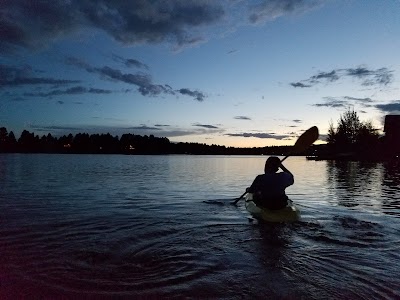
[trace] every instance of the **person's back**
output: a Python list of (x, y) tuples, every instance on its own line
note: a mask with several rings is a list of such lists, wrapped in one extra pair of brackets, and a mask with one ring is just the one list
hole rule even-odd
[[(294, 183), (294, 178), (291, 172), (283, 166), (278, 157), (269, 157), (266, 162), (265, 167), (265, 174), (259, 175), (257, 176), (252, 184), (247, 190), (249, 193), (253, 193), (253, 201), (258, 205), (270, 209), (281, 209), (287, 205), (287, 197), (285, 193), (286, 188)], [(284, 172), (277, 173), (280, 167)]]

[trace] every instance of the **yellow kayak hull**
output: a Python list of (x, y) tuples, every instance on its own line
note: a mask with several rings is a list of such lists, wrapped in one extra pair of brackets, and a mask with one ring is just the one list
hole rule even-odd
[(245, 206), (247, 211), (252, 214), (255, 218), (260, 219), (267, 222), (294, 222), (300, 220), (300, 213), (299, 209), (295, 206), (291, 200), (288, 200), (288, 205), (282, 209), (276, 210), (271, 210), (257, 206), (253, 201), (253, 193), (248, 193), (245, 198)]

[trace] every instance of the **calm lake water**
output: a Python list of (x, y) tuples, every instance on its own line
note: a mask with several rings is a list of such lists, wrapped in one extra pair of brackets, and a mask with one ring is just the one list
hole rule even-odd
[(159, 156), (0, 154), (0, 299), (43, 297), (48, 299), (67, 298), (190, 298), (247, 299), (259, 298), (288, 299), (400, 299), (400, 167), (391, 164), (323, 161), (308, 161), (303, 157), (289, 157), (284, 164), (295, 174), (295, 184), (287, 189), (288, 194), (301, 210), (302, 218), (298, 223), (280, 225), (260, 224), (250, 218), (241, 201), (237, 206), (230, 205), (231, 200), (241, 195), (257, 174), (262, 173), (266, 156)]

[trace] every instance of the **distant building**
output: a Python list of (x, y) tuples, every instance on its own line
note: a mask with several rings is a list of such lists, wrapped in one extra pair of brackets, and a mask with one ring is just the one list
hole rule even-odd
[(393, 155), (400, 155), (400, 115), (386, 115), (385, 120), (384, 128), (385, 136), (385, 145), (386, 151)]

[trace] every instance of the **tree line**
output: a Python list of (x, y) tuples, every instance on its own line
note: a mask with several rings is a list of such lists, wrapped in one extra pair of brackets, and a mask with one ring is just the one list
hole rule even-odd
[[(317, 159), (336, 159), (380, 161), (385, 160), (397, 159), (400, 154), (400, 147), (398, 139), (394, 139), (387, 136), (381, 136), (376, 128), (374, 128), (371, 121), (360, 121), (358, 114), (354, 110), (348, 109), (339, 118), (335, 127), (332, 122), (329, 125), (327, 140), (327, 144), (319, 148), (315, 154)], [(400, 131), (399, 127), (396, 131)]]
[[(246, 148), (228, 147), (214, 144), (210, 145), (198, 143), (172, 143), (167, 137), (143, 136), (130, 133), (124, 134), (120, 137), (109, 134), (97, 134), (79, 133), (75, 135), (69, 134), (56, 138), (49, 133), (40, 137), (24, 129), (18, 140), (12, 131), (8, 132), (5, 127), (0, 127), (0, 152), (17, 153), (84, 153), (125, 154), (189, 154), (222, 155), (292, 155), (290, 146), (273, 146)], [(381, 136), (373, 126), (371, 121), (361, 122), (357, 113), (349, 109), (340, 116), (336, 128), (331, 121), (329, 127), (326, 144), (312, 146), (303, 153), (296, 153), (296, 155), (306, 155), (310, 158), (319, 159), (375, 160), (388, 160), (400, 157), (400, 127), (395, 133), (388, 136)]]
[(246, 148), (228, 147), (214, 144), (210, 145), (199, 143), (174, 143), (169, 141), (167, 137), (143, 136), (129, 133), (121, 135), (120, 137), (109, 134), (93, 134), (83, 133), (63, 135), (62, 137), (55, 137), (49, 133), (45, 135), (40, 136), (26, 130), (23, 130), (20, 137), (17, 139), (12, 131), (8, 132), (5, 127), (0, 127), (0, 152), (7, 153), (53, 153), (112, 154), (182, 154), (227, 155), (286, 155), (290, 150), (291, 146), (275, 146)]

